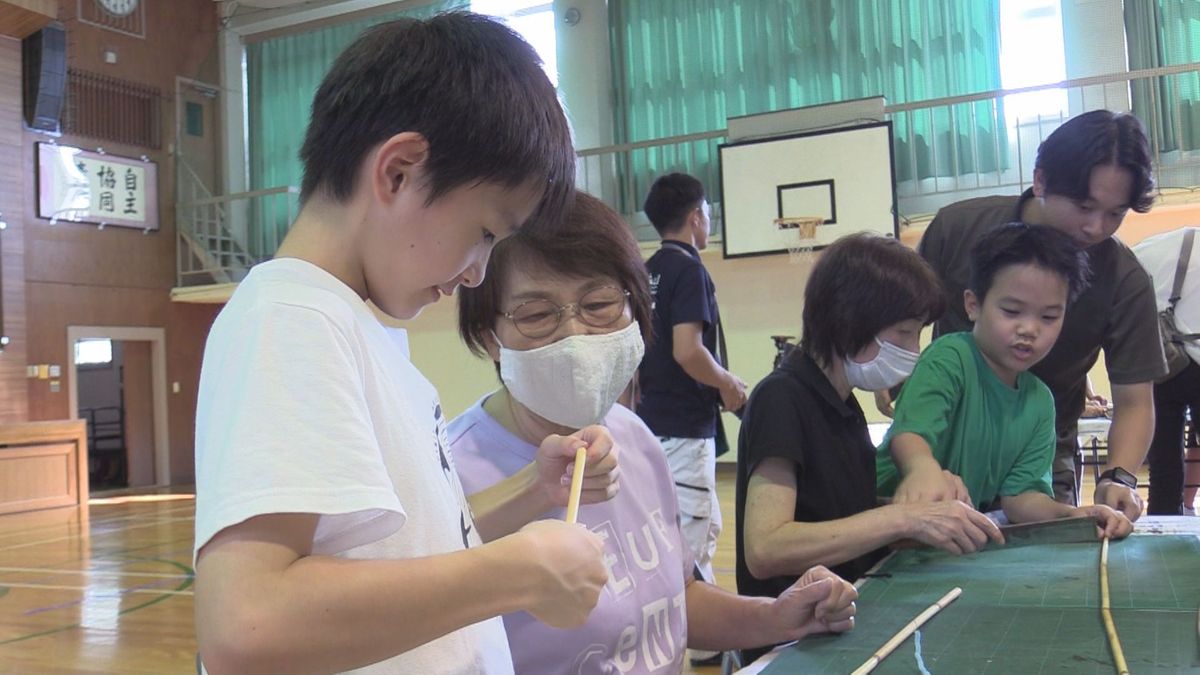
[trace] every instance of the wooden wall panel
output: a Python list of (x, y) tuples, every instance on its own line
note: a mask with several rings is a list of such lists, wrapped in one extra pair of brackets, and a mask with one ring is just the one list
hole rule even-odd
[(56, 11), (56, 2), (52, 0), (0, 0), (0, 35), (20, 39), (32, 34), (54, 20)]
[[(34, 362), (66, 365), (67, 346), (66, 331), (68, 325), (166, 326), (168, 424), (171, 476), (173, 485), (194, 481), (194, 418), (202, 354), (209, 329), (221, 306), (204, 304), (171, 303), (166, 293), (155, 289), (87, 287), (53, 283), (33, 282), (27, 285), (30, 306), (38, 315), (38, 320), (32, 324), (28, 342), (36, 346)], [(49, 380), (28, 380), (30, 419), (41, 420), (65, 419), (71, 415), (67, 394), (69, 383), (64, 369), (60, 392), (51, 392)], [(177, 394), (169, 391), (176, 381), (181, 391)]]
[[(173, 0), (146, 4), (147, 33), (144, 39), (118, 33), (75, 20), (76, 3), (72, 0), (59, 3), (62, 19), (67, 28), (67, 54), (69, 67), (159, 88), (164, 98), (162, 128), (166, 136), (161, 150), (108, 142), (65, 134), (57, 142), (91, 149), (102, 147), (110, 153), (135, 157), (145, 155), (158, 164), (160, 230), (145, 235), (138, 231), (114, 227), (98, 230), (95, 226), (62, 222), (54, 227), (36, 216), (36, 201), (32, 192), (27, 196), (25, 214), (32, 226), (26, 237), (28, 280), (86, 285), (171, 289), (175, 279), (174, 172), (170, 151), (175, 125), (174, 95), (177, 76), (189, 78), (215, 75), (217, 7), (211, 0)], [(21, 159), (25, 176), (33, 176), (36, 169), (34, 143), (48, 139), (43, 135), (27, 132)], [(106, 50), (117, 53), (117, 64), (107, 64), (103, 58)]]
[[(94, 225), (63, 222), (50, 226), (45, 220), (29, 218), (31, 234), (26, 237), (26, 277), (28, 282), (61, 283), (81, 286), (156, 289), (171, 289), (175, 280), (173, 210), (173, 206), (166, 208), (163, 219), (168, 226), (156, 233), (144, 234), (140, 231), (121, 227), (110, 227), (100, 230)], [(28, 172), (34, 172), (33, 147), (28, 149)]]
[(128, 483), (130, 487), (148, 486), (155, 484), (155, 462), (153, 404), (151, 356), (151, 343), (144, 341), (123, 341), (122, 387), (125, 416), (125, 443), (128, 461)]
[[(23, 198), (31, 188), (21, 163), (10, 161), (0, 162), (0, 216), (7, 224), (7, 229), (0, 232), (0, 289), (4, 331), (11, 339), (9, 346), (0, 352), (0, 424), (28, 420), (28, 401), (26, 385), (26, 319)], [(11, 158), (19, 157), (22, 152), (23, 142), (21, 122), (21, 77), (20, 40), (0, 36), (0, 157)]]
[(23, 423), (0, 425), (0, 514), (63, 506), (82, 506), (86, 518), (88, 489), (86, 424), (79, 420), (42, 423)]
[(169, 303), (167, 352), (168, 368), (168, 389), (175, 383), (179, 383), (179, 393), (169, 393), (169, 426), (172, 484), (194, 483), (194, 436), (196, 403), (203, 350), (213, 321), (223, 305), (182, 303)]
[[(82, 326), (137, 326), (160, 327), (166, 325), (168, 298), (161, 290), (114, 287), (110, 288), (39, 282), (29, 282), (26, 286), (27, 298), (31, 319), (28, 335), (31, 362), (60, 365), (63, 369), (59, 392), (52, 391), (51, 380), (28, 380), (30, 420), (55, 420), (72, 418), (75, 412), (69, 409), (67, 361), (67, 327), (71, 325)], [(172, 339), (168, 326), (167, 341)]]
[[(73, 415), (68, 400), (66, 329), (71, 325), (164, 327), (166, 331), (169, 436), (172, 482), (193, 481), (193, 441), (195, 392), (204, 340), (218, 307), (197, 305), (173, 306), (168, 295), (175, 282), (174, 168), (169, 150), (174, 141), (176, 77), (216, 81), (217, 4), (209, 0), (176, 0), (145, 3), (146, 37), (141, 39), (76, 21), (76, 0), (59, 1), (60, 18), (67, 27), (68, 65), (75, 68), (159, 88), (163, 95), (163, 147), (159, 150), (109, 143), (65, 134), (58, 143), (87, 148), (103, 147), (110, 153), (136, 157), (144, 154), (158, 164), (160, 231), (148, 234), (128, 229), (61, 222), (53, 226), (36, 216), (35, 143), (48, 139), (35, 133), (17, 131), (9, 155), (20, 159), (0, 167), (0, 181), (11, 171), (23, 182), (18, 190), (0, 189), (0, 211), (7, 194), (21, 195), (9, 220), (23, 221), (23, 234), (9, 239), (24, 240), (19, 252), (19, 261), (5, 267), (6, 282), (10, 269), (22, 269), (21, 301), (15, 303), (27, 311), (28, 323), (21, 343), (28, 352), (21, 355), (19, 396), (23, 407), (12, 415), (33, 420), (64, 419)], [(12, 41), (8, 49), (0, 49), (0, 117), (11, 99), (19, 105), (20, 42)], [(24, 380), (25, 363), (64, 365), (59, 391), (52, 391), (48, 380)], [(17, 380), (6, 380), (0, 355), (0, 417), (15, 396), (5, 396)], [(12, 98), (5, 93), (5, 72), (17, 73)], [(116, 51), (117, 64), (105, 63), (104, 52)], [(180, 382), (180, 394), (170, 394), (171, 382)], [(0, 119), (0, 152), (6, 138)], [(6, 304), (11, 288), (5, 283)]]

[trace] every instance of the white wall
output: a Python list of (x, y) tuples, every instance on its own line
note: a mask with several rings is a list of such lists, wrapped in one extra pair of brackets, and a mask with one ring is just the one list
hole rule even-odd
[[(575, 136), (576, 147), (583, 149), (613, 144), (612, 111), (613, 106), (610, 44), (607, 26), (607, 9), (605, 0), (554, 0), (557, 35), (559, 82), (559, 91), (568, 113)], [(580, 18), (576, 25), (568, 25), (564, 18), (567, 10), (572, 8), (578, 11)]]
[[(1125, 39), (1122, 0), (1061, 0), (1066, 73), (1068, 79), (1127, 72), (1128, 68)], [(1068, 99), (1071, 117), (1088, 109), (1103, 107), (1114, 110), (1129, 111), (1128, 85), (1121, 83), (1086, 87), (1081, 93), (1073, 92)]]

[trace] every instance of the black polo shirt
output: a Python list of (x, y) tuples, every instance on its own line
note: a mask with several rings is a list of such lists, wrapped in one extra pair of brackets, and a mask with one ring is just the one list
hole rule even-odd
[[(1114, 384), (1133, 384), (1153, 381), (1167, 371), (1158, 332), (1156, 303), (1152, 281), (1129, 248), (1113, 236), (1087, 249), (1092, 276), (1090, 286), (1067, 310), (1059, 338), (1046, 357), (1030, 370), (1049, 387), (1054, 396), (1056, 408), (1056, 428), (1061, 438), (1075, 439), (1074, 429), (1083, 410), (1086, 377), (1103, 348), (1109, 379)], [(1033, 198), (1032, 189), (1019, 196), (988, 197), (961, 201), (941, 209), (924, 234), (917, 251), (933, 266), (949, 293), (948, 311), (935, 325), (934, 336), (972, 329), (973, 323), (967, 318), (963, 298), (970, 274), (970, 249), (981, 237), (1002, 224), (1019, 220), (1026, 201)]]
[[(853, 394), (843, 401), (814, 360), (798, 351), (755, 387), (747, 405), (739, 435), (736, 492), (736, 573), (738, 592), (743, 595), (776, 597), (796, 581), (798, 575), (759, 580), (751, 575), (745, 563), (744, 528), (748, 481), (751, 474), (765, 457), (782, 457), (793, 462), (797, 489), (794, 519), (799, 522), (822, 522), (846, 518), (876, 507), (875, 484), (875, 449), (871, 442), (865, 417)], [(882, 549), (830, 568), (846, 580), (855, 580), (884, 556)]]
[(683, 242), (669, 241), (647, 261), (653, 305), (654, 341), (647, 350), (639, 369), (640, 398), (636, 412), (659, 437), (714, 438), (720, 403), (720, 392), (691, 378), (673, 358), (673, 329), (677, 324), (702, 323), (702, 344), (716, 359), (718, 311), (713, 281), (701, 262), (698, 250)]

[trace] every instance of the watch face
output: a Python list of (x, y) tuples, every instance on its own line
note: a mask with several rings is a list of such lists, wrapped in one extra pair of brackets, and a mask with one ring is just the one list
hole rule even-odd
[(100, 7), (109, 13), (118, 16), (126, 16), (134, 12), (137, 8), (138, 4), (138, 0), (97, 0)]

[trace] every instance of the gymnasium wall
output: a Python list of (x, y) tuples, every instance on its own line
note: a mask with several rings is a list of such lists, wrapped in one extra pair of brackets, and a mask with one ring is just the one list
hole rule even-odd
[[(7, 229), (0, 232), (0, 305), (4, 314), (4, 331), (12, 340), (0, 353), (0, 423), (29, 420), (28, 393), (26, 383), (27, 346), (26, 329), (23, 198), (28, 180), (19, 162), (0, 162), (0, 218), (7, 223)], [(21, 117), (21, 41), (8, 37), (0, 37), (0, 157), (11, 158), (20, 156), (23, 145)]]
[[(60, 222), (53, 226), (36, 215), (35, 144), (50, 138), (22, 130), (20, 120), (20, 41), (0, 37), (0, 151), (7, 160), (0, 167), (0, 212), (10, 225), (2, 240), (5, 322), (13, 342), (0, 356), (0, 422), (70, 418), (67, 373), (67, 325), (165, 327), (168, 383), (180, 382), (180, 394), (168, 394), (172, 483), (193, 481), (193, 423), (200, 354), (217, 306), (171, 304), (168, 293), (175, 284), (176, 230), (174, 220), (174, 169), (171, 153), (176, 121), (175, 96), (176, 76), (216, 82), (217, 5), (210, 0), (176, 0), (145, 3), (144, 39), (80, 22), (76, 10), (92, 1), (60, 0), (57, 18), (66, 26), (68, 67), (158, 88), (161, 95), (161, 148), (145, 147), (65, 134), (57, 139), (60, 144), (92, 149), (100, 147), (113, 154), (136, 157), (145, 155), (157, 163), (160, 230), (147, 234), (132, 229)], [(59, 391), (52, 391), (48, 380), (25, 379), (25, 364), (63, 365)], [(104, 51), (117, 52), (116, 64), (105, 63)]]
[[(161, 326), (167, 328), (168, 382), (180, 382), (180, 394), (168, 394), (173, 483), (191, 481), (195, 395), (204, 338), (219, 306), (170, 303), (167, 292), (174, 284), (174, 174), (168, 144), (175, 125), (174, 92), (176, 75), (215, 82), (216, 8), (211, 0), (146, 1), (147, 39), (131, 38), (75, 21), (76, 0), (62, 0), (59, 17), (68, 26), (70, 66), (158, 87), (163, 93), (163, 148), (153, 150), (65, 136), (59, 142), (91, 148), (102, 145), (115, 154), (148, 155), (159, 165), (161, 231), (147, 236), (131, 230), (62, 223), (53, 227), (35, 216), (33, 143), (42, 137), (20, 130), (20, 42), (0, 37), (0, 154), (17, 160), (0, 164), (0, 212), (10, 227), (0, 238), (6, 331), (14, 341), (0, 356), (0, 422), (69, 418), (66, 380), (57, 394), (44, 381), (25, 379), (26, 363), (65, 363), (67, 325)], [(798, 335), (803, 283), (810, 265), (790, 265), (786, 255), (724, 261), (716, 245), (702, 256), (718, 286), (733, 370), (753, 385), (768, 373), (773, 356), (771, 334)], [(469, 356), (456, 335), (453, 302), (443, 300), (408, 325), (414, 361), (439, 389), (448, 416), (456, 415), (497, 384), (491, 363)], [(1185, 223), (1200, 223), (1200, 206), (1160, 207), (1148, 216), (1131, 216), (1121, 232), (1125, 239)], [(870, 421), (882, 421), (868, 396), (860, 399)], [(121, 56), (117, 65), (104, 64), (101, 54), (111, 46)], [(595, 134), (585, 119), (577, 119), (581, 141)], [(1107, 393), (1108, 382), (1099, 366), (1095, 376), (1097, 388)], [(737, 437), (737, 419), (725, 416), (731, 440)], [(903, 234), (910, 244), (920, 235), (918, 227)], [(577, 117), (591, 109), (576, 97)], [(580, 147), (603, 144), (601, 137)], [(592, 99), (604, 99), (603, 92), (592, 93)]]

